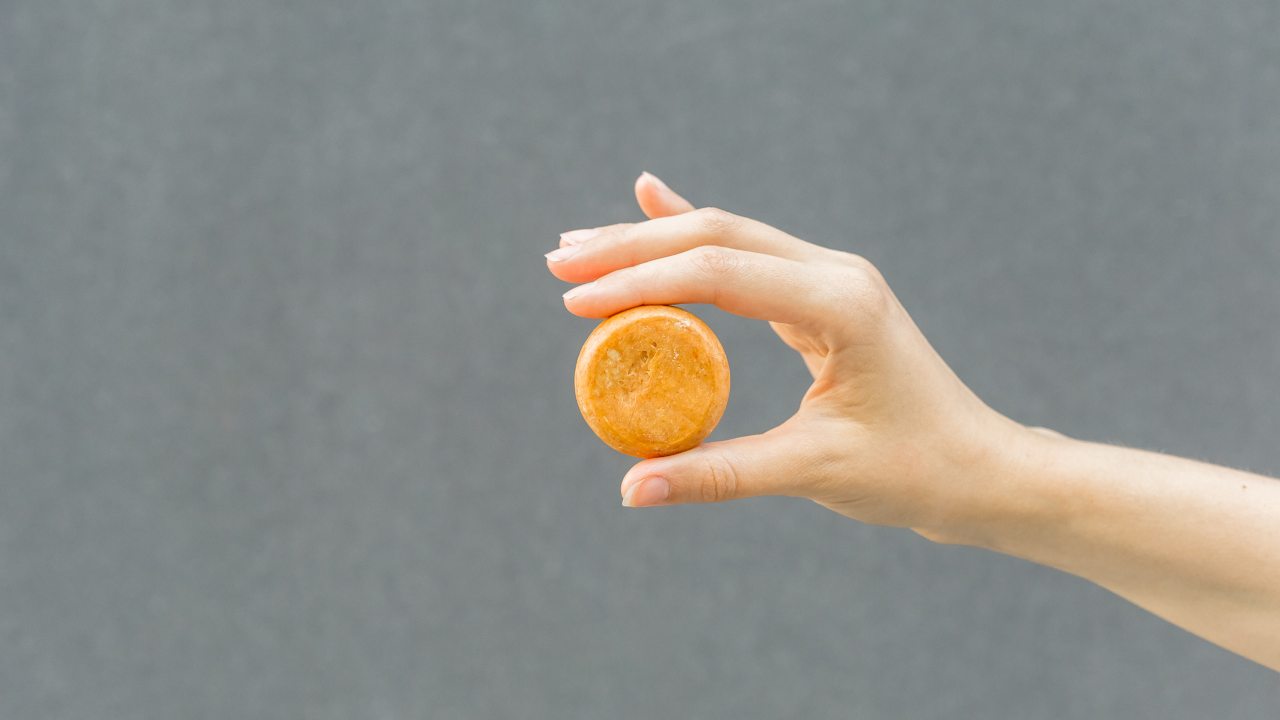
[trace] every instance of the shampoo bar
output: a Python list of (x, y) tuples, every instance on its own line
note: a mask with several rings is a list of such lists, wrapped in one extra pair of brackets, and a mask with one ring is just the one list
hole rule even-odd
[(589, 427), (607, 444), (622, 453), (644, 458), (675, 454), (695, 447), (715, 428), (726, 406), (730, 388), (730, 368), (722, 346), (708, 326), (689, 312), (669, 306), (642, 306), (619, 313), (600, 323), (587, 339), (579, 355), (575, 372), (575, 391), (579, 408)]

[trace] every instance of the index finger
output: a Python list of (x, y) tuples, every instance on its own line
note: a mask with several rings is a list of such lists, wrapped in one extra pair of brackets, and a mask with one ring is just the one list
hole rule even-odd
[(714, 246), (705, 246), (616, 271), (590, 283), (571, 289), (563, 298), (571, 313), (586, 317), (605, 317), (638, 305), (670, 305), (688, 303), (707, 303), (741, 316), (790, 324), (822, 324), (829, 313), (826, 302), (830, 285), (822, 267), (768, 255)]

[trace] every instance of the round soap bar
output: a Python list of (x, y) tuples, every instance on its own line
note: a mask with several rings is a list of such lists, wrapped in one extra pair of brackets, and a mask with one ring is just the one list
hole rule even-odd
[(695, 447), (715, 428), (726, 406), (730, 389), (730, 373), (727, 359), (719, 340), (705, 323), (687, 311), (669, 306), (642, 306), (619, 313), (601, 322), (588, 337), (578, 357), (575, 373), (575, 391), (579, 408), (588, 425), (606, 444), (623, 453), (644, 458), (675, 454)]

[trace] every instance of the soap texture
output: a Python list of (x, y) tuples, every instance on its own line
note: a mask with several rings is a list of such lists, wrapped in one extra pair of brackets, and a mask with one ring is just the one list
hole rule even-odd
[(671, 306), (642, 306), (619, 313), (601, 322), (588, 337), (579, 355), (575, 371), (575, 391), (579, 408), (588, 425), (607, 444), (622, 453), (644, 458), (668, 455), (694, 448), (715, 428), (727, 404), (730, 387), (730, 370), (722, 345), (708, 326), (693, 314)]

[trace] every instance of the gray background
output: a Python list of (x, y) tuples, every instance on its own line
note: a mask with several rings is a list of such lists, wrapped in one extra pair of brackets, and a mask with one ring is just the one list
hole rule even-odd
[[(1161, 449), (1280, 474), (1280, 9), (1275, 2), (1029, 2), (1025, 0), (657, 3), (352, 0), (9, 0), (0, 4), (0, 710), (4, 718), (914, 718), (1275, 717), (1280, 698), (1276, 676), (1176, 630), (1083, 581), (977, 550), (933, 546), (906, 531), (859, 526), (802, 501), (766, 500), (655, 511), (622, 510), (616, 485), (628, 464), (589, 435), (571, 399), (570, 367), (591, 323), (567, 315), (541, 257), (562, 230), (638, 217), (628, 193), (635, 173), (654, 170), (699, 203), (721, 205), (877, 261), (946, 359), (997, 410), (1081, 436)], [(804, 368), (763, 326), (707, 310), (733, 361), (736, 391), (718, 436), (760, 431), (789, 415), (806, 385)]]

